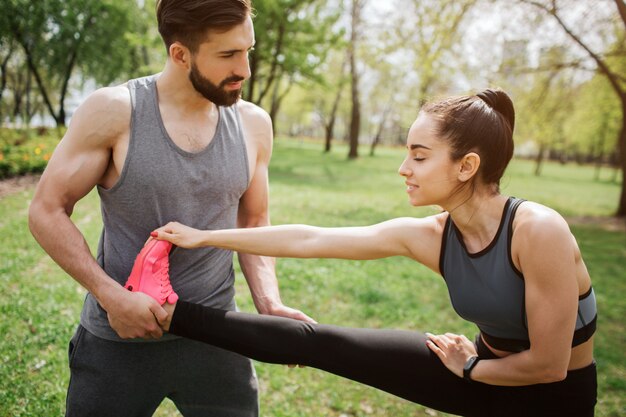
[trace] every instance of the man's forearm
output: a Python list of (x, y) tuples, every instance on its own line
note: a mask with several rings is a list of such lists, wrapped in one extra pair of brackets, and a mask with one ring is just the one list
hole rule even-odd
[(248, 254), (242, 253), (238, 253), (239, 262), (243, 273), (250, 289), (252, 297), (258, 312), (262, 314), (271, 314), (274, 307), (282, 305), (279, 292), (278, 284), (275, 272), (275, 258)]
[(35, 203), (29, 210), (29, 225), (31, 232), (37, 241), (53, 260), (74, 279), (96, 297), (99, 303), (105, 307), (107, 295), (119, 285), (106, 274), (93, 257), (83, 235), (70, 219), (67, 213), (60, 209), (53, 211), (47, 211)]
[(132, 293), (126, 290), (118, 283), (106, 274), (93, 257), (82, 234), (69, 218), (66, 212), (62, 210), (45, 212), (39, 205), (35, 204), (31, 208), (29, 215), (29, 224), (32, 234), (54, 261), (92, 294), (107, 313), (109, 323), (113, 329), (121, 338), (158, 338), (162, 336), (162, 331), (159, 326), (156, 318), (160, 315), (166, 315), (165, 311), (151, 298), (139, 293)]

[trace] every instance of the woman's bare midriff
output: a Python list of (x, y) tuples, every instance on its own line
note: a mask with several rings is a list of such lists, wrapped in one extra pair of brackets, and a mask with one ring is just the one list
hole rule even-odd
[[(593, 336), (589, 340), (571, 349), (571, 358), (568, 367), (568, 371), (584, 368), (593, 362)], [(496, 349), (489, 345), (481, 335), (481, 339), (490, 350), (497, 356), (501, 358), (513, 354), (513, 352), (504, 351)]]

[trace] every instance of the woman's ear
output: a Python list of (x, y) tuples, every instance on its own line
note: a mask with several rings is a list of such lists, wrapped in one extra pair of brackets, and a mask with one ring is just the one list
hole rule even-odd
[(177, 41), (172, 43), (169, 48), (170, 56), (172, 61), (175, 65), (184, 67), (186, 70), (190, 69), (190, 59), (191, 55), (189, 49), (179, 42)]
[(480, 166), (480, 156), (474, 152), (470, 152), (463, 157), (460, 162), (458, 176), (459, 181), (463, 182), (467, 182), (476, 175)]

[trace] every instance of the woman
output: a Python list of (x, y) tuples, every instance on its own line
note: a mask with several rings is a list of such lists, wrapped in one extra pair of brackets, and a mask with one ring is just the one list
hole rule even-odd
[[(486, 90), (477, 95), (452, 98), (425, 105), (408, 133), (407, 155), (398, 172), (405, 178), (409, 199), (413, 206), (440, 205), (444, 212), (424, 218), (400, 218), (367, 227), (322, 228), (300, 225), (290, 225), (233, 230), (201, 231), (173, 222), (155, 231), (152, 236), (184, 248), (210, 246), (274, 257), (373, 259), (399, 255), (409, 257), (441, 274), (447, 283), (452, 303), (459, 316), (477, 324), (481, 332), (474, 343), (463, 336), (448, 333), (441, 335), (408, 331), (340, 328), (275, 317), (220, 311), (180, 301), (163, 306), (171, 314), (162, 327), (171, 333), (203, 341), (265, 362), (302, 364), (322, 369), (378, 388), (423, 405), (449, 413), (472, 416), (593, 416), (596, 399), (596, 371), (592, 353), (597, 309), (590, 279), (575, 241), (564, 219), (548, 207), (499, 194), (499, 182), (513, 154), (514, 108), (504, 91)], [(162, 285), (171, 292), (168, 280)]]

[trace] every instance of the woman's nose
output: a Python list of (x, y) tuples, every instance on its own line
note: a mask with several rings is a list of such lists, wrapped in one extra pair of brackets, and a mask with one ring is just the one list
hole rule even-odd
[(398, 170), (399, 175), (406, 177), (408, 177), (411, 173), (410, 169), (406, 167), (406, 159), (400, 166)]

